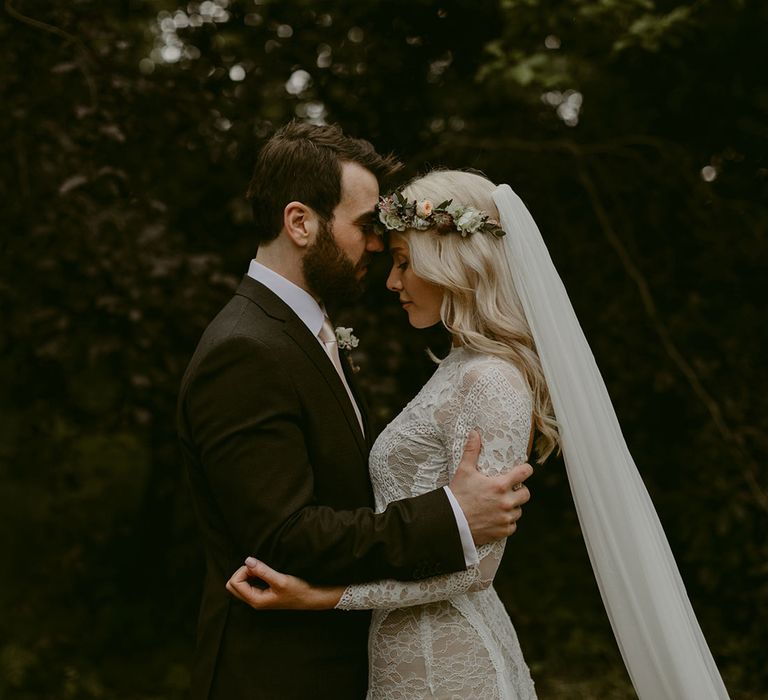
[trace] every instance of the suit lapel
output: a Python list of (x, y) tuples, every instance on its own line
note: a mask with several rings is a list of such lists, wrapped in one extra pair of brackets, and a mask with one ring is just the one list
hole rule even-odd
[[(284, 331), (294, 341), (313, 363), (331, 389), (348, 423), (363, 457), (367, 459), (369, 445), (366, 444), (366, 437), (361, 434), (360, 425), (345, 388), (332, 362), (318, 341), (291, 308), (263, 284), (245, 275), (236, 293), (249, 299), (258, 305), (268, 315), (285, 322)], [(346, 358), (342, 358), (342, 365), (347, 379), (360, 408), (367, 437), (370, 433), (365, 411), (355, 384), (349, 380), (351, 375)]]
[[(347, 421), (362, 454), (367, 460), (367, 446), (357, 418), (345, 388), (332, 362), (317, 340), (297, 316), (287, 321), (284, 329), (285, 333), (291, 337), (313, 363), (329, 385)], [(353, 393), (357, 399), (357, 395), (352, 388)], [(367, 421), (364, 417), (364, 426)], [(342, 365), (346, 364), (342, 360)]]
[(346, 356), (342, 356), (341, 361), (345, 377), (360, 410), (365, 432), (365, 441), (369, 451), (372, 445), (370, 422), (368, 412), (368, 407), (366, 402), (355, 379), (355, 373), (352, 369), (350, 360)]

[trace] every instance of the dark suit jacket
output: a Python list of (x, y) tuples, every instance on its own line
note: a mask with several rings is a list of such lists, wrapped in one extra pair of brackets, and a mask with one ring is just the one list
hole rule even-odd
[(345, 584), (382, 578), (412, 579), (464, 569), (465, 563), (454, 517), (443, 490), (391, 504), (383, 514), (375, 514), (367, 466), (368, 448), (343, 385), (323, 348), (293, 311), (266, 287), (246, 276), (232, 299), (205, 330), (181, 385), (178, 419), (181, 445), (204, 543), (207, 566), (193, 674), (193, 698), (309, 698), (325, 691), (338, 700), (363, 698), (367, 682), (367, 612), (321, 611), (255, 611), (226, 592), (225, 582), (250, 554), (281, 570), (317, 583)]

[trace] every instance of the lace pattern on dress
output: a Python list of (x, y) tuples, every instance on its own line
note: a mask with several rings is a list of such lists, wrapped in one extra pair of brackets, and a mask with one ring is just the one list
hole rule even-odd
[[(348, 586), (336, 608), (374, 610), (369, 642), (370, 663), (369, 698), (407, 699), (443, 697), (470, 698), (535, 698), (533, 684), (508, 615), (491, 585), (504, 551), (504, 540), (479, 547), (479, 564), (463, 571), (410, 582), (386, 580)], [(532, 398), (522, 375), (514, 365), (499, 358), (455, 348), (441, 364), (426, 385), (381, 434), (372, 448), (369, 465), (378, 511), (383, 511), (391, 501), (421, 494), (449, 483), (458, 465), (469, 430), (478, 428), (484, 438), (478, 468), (491, 475), (500, 473), (525, 460), (531, 425)]]

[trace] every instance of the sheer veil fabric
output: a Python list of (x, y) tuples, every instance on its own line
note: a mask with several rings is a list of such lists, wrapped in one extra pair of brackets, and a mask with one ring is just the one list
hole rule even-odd
[(504, 249), (515, 290), (523, 306), (540, 356), (560, 430), (565, 464), (582, 531), (601, 595), (624, 661), (640, 700), (715, 700), (729, 697), (691, 606), (661, 524), (625, 442), (603, 379), (537, 226), (522, 201), (508, 185), (500, 185), (493, 194), (504, 232)]

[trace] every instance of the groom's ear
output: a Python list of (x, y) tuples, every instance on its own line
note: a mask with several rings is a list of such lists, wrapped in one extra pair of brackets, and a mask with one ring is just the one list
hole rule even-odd
[(285, 206), (284, 213), (284, 228), (289, 237), (298, 247), (305, 248), (314, 240), (317, 234), (318, 226), (318, 217), (314, 210), (301, 202), (294, 201)]

